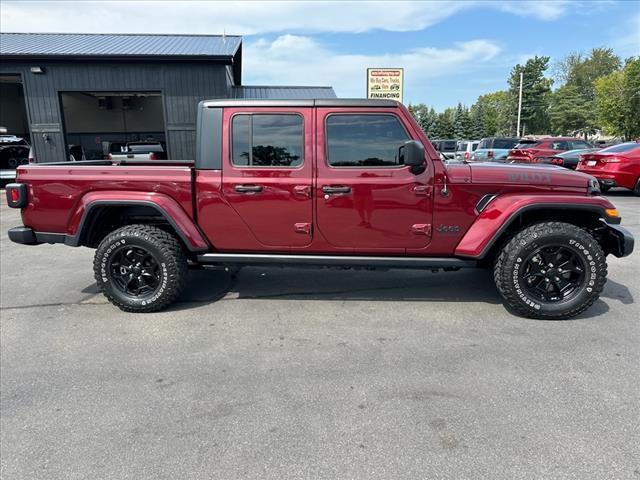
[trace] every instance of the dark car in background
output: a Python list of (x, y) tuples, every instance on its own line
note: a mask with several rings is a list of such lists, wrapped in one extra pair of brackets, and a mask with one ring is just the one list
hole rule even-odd
[(514, 148), (519, 142), (520, 138), (508, 137), (488, 137), (481, 140), (477, 148), (471, 157), (472, 162), (473, 161), (481, 162), (486, 161), (505, 162), (510, 149)]
[(590, 153), (600, 150), (600, 148), (588, 148), (586, 149), (574, 149), (551, 156), (537, 157), (534, 160), (535, 163), (551, 164), (575, 170), (578, 164), (581, 154)]
[(29, 159), (30, 145), (24, 138), (12, 135), (0, 135), (0, 180), (10, 180), (15, 179), (16, 173), (15, 169), (20, 165), (28, 164)]
[(455, 159), (455, 154), (458, 142), (457, 140), (449, 139), (444, 139), (440, 140), (435, 140), (433, 143), (434, 148), (439, 152), (444, 155), (445, 159), (451, 159), (451, 160)]
[(593, 146), (586, 141), (571, 137), (553, 137), (541, 139), (522, 139), (514, 148), (509, 151), (506, 162), (511, 163), (537, 163), (533, 160), (537, 157), (543, 157), (552, 156), (569, 150), (593, 148)]

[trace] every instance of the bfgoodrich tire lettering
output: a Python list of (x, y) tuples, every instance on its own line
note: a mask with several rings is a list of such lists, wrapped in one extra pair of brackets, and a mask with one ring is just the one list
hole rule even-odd
[[(94, 273), (99, 288), (110, 302), (127, 312), (151, 312), (160, 310), (174, 302), (184, 288), (187, 272), (187, 261), (181, 245), (173, 235), (159, 228), (146, 225), (131, 225), (116, 230), (103, 239), (96, 251), (94, 259)], [(149, 268), (148, 278), (143, 278), (142, 282), (129, 285), (122, 278), (123, 274), (129, 273), (132, 268), (136, 268), (136, 274), (145, 274), (145, 268)], [(139, 257), (140, 262), (136, 263), (128, 260), (125, 267), (122, 257)]]
[[(566, 319), (579, 314), (587, 309), (597, 300), (605, 285), (607, 273), (606, 257), (600, 245), (588, 232), (574, 225), (561, 222), (545, 222), (530, 226), (517, 233), (503, 248), (497, 258), (494, 268), (494, 279), (500, 293), (510, 307), (519, 314), (530, 318), (547, 319)], [(567, 289), (566, 298), (561, 292), (553, 296), (554, 290), (551, 286), (551, 294), (546, 299), (544, 295), (535, 295), (524, 282), (524, 265), (540, 251), (556, 251), (555, 248), (565, 252), (574, 259), (576, 273), (567, 273), (567, 277), (573, 276), (574, 287)], [(543, 274), (542, 281), (546, 281)]]

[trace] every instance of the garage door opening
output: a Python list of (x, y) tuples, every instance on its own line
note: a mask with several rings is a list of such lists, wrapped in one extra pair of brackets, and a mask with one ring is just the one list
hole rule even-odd
[(18, 165), (28, 163), (30, 137), (29, 132), (29, 125), (22, 82), (20, 75), (2, 74), (0, 79), (0, 175), (3, 180), (15, 178), (15, 169)]
[(65, 92), (60, 94), (63, 116), (66, 143), (69, 160), (90, 160), (108, 158), (109, 154), (125, 153), (131, 143), (159, 144), (166, 153), (165, 127), (161, 92)]

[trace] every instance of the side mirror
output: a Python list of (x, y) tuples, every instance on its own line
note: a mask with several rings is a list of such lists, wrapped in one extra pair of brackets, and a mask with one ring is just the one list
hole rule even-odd
[(402, 163), (407, 166), (411, 167), (411, 172), (416, 175), (420, 174), (425, 171), (425, 150), (423, 145), (419, 142), (414, 140), (410, 140), (405, 142), (400, 148), (400, 158)]
[(413, 140), (409, 140), (404, 143), (400, 148), (400, 157), (403, 164), (409, 166), (420, 166), (424, 164), (425, 158), (425, 151), (424, 147), (420, 142)]

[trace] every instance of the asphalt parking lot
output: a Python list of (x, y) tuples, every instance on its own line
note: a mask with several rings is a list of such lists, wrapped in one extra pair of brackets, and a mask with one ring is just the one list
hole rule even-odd
[[(504, 308), (487, 271), (465, 271), (435, 274), (418, 271), (373, 272), (264, 268), (244, 268), (235, 279), (222, 272), (194, 271), (185, 296), (169, 311), (147, 315), (123, 314), (96, 292), (92, 269), (92, 250), (55, 246), (26, 247), (9, 242), (5, 230), (20, 223), (19, 212), (7, 208), (3, 193), (1, 212), (0, 458), (2, 479), (172, 479), (423, 478), (427, 479), (640, 478), (640, 308), (640, 251), (625, 259), (609, 258), (609, 281), (601, 299), (586, 313), (571, 321), (539, 321), (514, 317)], [(640, 200), (624, 192), (612, 192), (611, 197), (623, 214), (623, 224), (640, 239)]]

